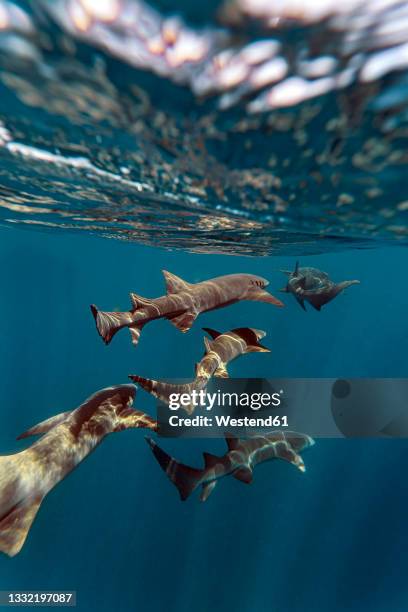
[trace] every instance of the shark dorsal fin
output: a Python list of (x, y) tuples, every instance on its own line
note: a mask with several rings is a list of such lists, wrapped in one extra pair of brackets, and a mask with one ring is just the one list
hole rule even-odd
[(136, 309), (151, 305), (154, 301), (153, 299), (145, 298), (135, 293), (132, 292), (128, 295), (130, 295), (131, 302), (133, 309)]
[(239, 444), (239, 439), (231, 434), (225, 434), (225, 438), (228, 448), (229, 451), (233, 451), (237, 449)]
[(205, 354), (211, 351), (211, 344), (208, 338), (206, 337), (204, 337)]
[(249, 484), (252, 482), (253, 478), (253, 474), (251, 469), (247, 467), (242, 467), (234, 472), (233, 475), (234, 477), (244, 483)]
[(215, 465), (219, 463), (219, 457), (216, 456), (212, 454), (205, 452), (203, 452), (203, 456), (205, 464), (205, 468), (211, 468), (215, 466)]
[(296, 276), (298, 275), (299, 271), (299, 261), (297, 261), (295, 267), (294, 273), (292, 273)]
[(213, 329), (204, 327), (206, 328), (201, 328), (210, 335), (212, 339), (215, 339), (221, 335), (221, 332), (219, 332)]
[(179, 277), (165, 270), (162, 270), (165, 280), (167, 293), (170, 294), (178, 293), (183, 291), (190, 290), (191, 284), (185, 281)]

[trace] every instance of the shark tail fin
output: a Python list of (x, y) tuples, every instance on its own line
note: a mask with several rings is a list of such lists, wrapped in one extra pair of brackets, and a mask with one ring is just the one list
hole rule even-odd
[(43, 496), (39, 495), (37, 496), (30, 496), (22, 500), (14, 506), (4, 515), (0, 519), (0, 550), (9, 556), (12, 557), (18, 554), (23, 546), (27, 537), (29, 531), (41, 504)]
[[(172, 384), (145, 378), (135, 375), (130, 375), (129, 378), (142, 387), (146, 391), (164, 403), (169, 404), (171, 395), (176, 394), (180, 396), (182, 394), (190, 394), (194, 391), (199, 391), (205, 387), (208, 381), (205, 377), (198, 376), (191, 383), (179, 384)], [(193, 403), (180, 406), (189, 414), (193, 414), (195, 407)]]
[(185, 501), (197, 487), (200, 483), (200, 480), (202, 476), (203, 470), (197, 469), (178, 462), (157, 445), (153, 439), (146, 437), (146, 440), (150, 447), (155, 457), (162, 469), (177, 488), (182, 501)]
[(106, 344), (110, 343), (113, 337), (122, 327), (131, 323), (131, 320), (128, 313), (122, 312), (107, 312), (101, 311), (94, 305), (90, 305), (91, 311), (94, 317), (98, 333)]

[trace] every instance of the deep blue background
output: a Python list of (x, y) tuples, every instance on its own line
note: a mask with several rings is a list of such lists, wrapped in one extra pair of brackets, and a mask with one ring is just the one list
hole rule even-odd
[[(98, 450), (46, 498), (21, 553), (13, 559), (0, 557), (0, 589), (75, 589), (78, 593), (78, 610), (161, 612), (231, 612), (357, 611), (405, 612), (408, 608), (406, 581), (408, 556), (407, 493), (408, 441), (321, 440), (305, 455), (306, 475), (280, 462), (258, 466), (251, 488), (229, 478), (221, 482), (205, 505), (194, 496), (184, 504), (153, 460), (143, 439), (143, 431), (128, 431), (108, 438)], [(271, 354), (247, 355), (230, 365), (231, 376), (345, 377), (350, 376), (407, 377), (408, 291), (406, 276), (407, 250), (395, 248), (349, 252), (303, 258), (302, 265), (314, 265), (328, 271), (336, 281), (358, 277), (362, 285), (351, 288), (320, 312), (303, 312), (290, 295), (285, 297), (286, 309), (248, 302), (201, 316), (188, 334), (182, 335), (167, 321), (154, 322), (144, 328), (138, 349), (133, 348), (126, 331), (120, 332), (106, 348), (96, 333), (88, 305), (93, 302), (103, 309), (128, 308), (130, 290), (151, 298), (163, 294), (162, 267), (192, 282), (231, 272), (253, 272), (270, 278), (272, 293), (285, 283), (278, 269), (295, 267), (294, 258), (245, 258), (170, 252), (87, 236), (45, 233), (0, 228), (0, 325), (1, 453), (12, 453), (25, 446), (14, 438), (29, 426), (53, 414), (75, 407), (98, 388), (126, 382), (129, 372), (152, 377), (190, 377), (203, 349), (202, 325), (222, 330), (244, 325), (265, 329)], [(223, 452), (223, 440), (166, 440), (162, 444), (179, 458), (200, 465), (202, 450)], [(154, 401), (140, 390), (135, 404), (141, 409), (154, 410)]]

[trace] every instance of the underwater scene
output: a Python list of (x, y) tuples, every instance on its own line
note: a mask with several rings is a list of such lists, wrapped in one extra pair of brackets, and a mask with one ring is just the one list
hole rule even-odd
[[(83, 611), (200, 612), (405, 612), (408, 608), (407, 440), (408, 258), (408, 3), (397, 0), (278, 0), (211, 0), (203, 5), (185, 0), (0, 0), (0, 386), (2, 397), (0, 437), (0, 606), (65, 606)], [(219, 418), (196, 402), (217, 387), (235, 392), (243, 380), (251, 400), (268, 380), (299, 382), (301, 421), (277, 415), (272, 426), (233, 431), (238, 405), (213, 435), (194, 428), (196, 415)], [(162, 406), (194, 433), (165, 435)], [(259, 421), (281, 404), (287, 388), (277, 386), (266, 410), (253, 409)], [(332, 415), (338, 430), (326, 426)], [(351, 394), (351, 403), (335, 404)]]

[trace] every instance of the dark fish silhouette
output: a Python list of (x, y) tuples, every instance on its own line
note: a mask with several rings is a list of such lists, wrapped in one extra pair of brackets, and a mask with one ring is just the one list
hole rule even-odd
[[(204, 337), (205, 353), (201, 361), (196, 364), (196, 377), (191, 383), (181, 384), (170, 384), (133, 375), (129, 377), (144, 389), (163, 402), (168, 403), (171, 394), (190, 394), (194, 390), (198, 391), (205, 388), (212, 376), (224, 378), (228, 377), (227, 364), (241, 355), (256, 352), (271, 352), (258, 341), (266, 335), (264, 331), (251, 328), (237, 328), (227, 332), (221, 333), (209, 328), (202, 328), (214, 339), (210, 341)], [(190, 415), (193, 411), (195, 406), (191, 404), (183, 407)]]
[(299, 304), (305, 310), (304, 300), (308, 302), (317, 310), (320, 311), (321, 307), (335, 298), (338, 294), (351, 285), (360, 284), (358, 280), (345, 281), (338, 283), (331, 281), (328, 274), (315, 268), (308, 267), (300, 268), (298, 261), (293, 272), (282, 270), (282, 272), (288, 276), (288, 282), (285, 288), (281, 289), (282, 292), (288, 293), (292, 293)]
[(109, 344), (113, 336), (121, 329), (125, 327), (129, 329), (133, 344), (137, 345), (143, 325), (158, 318), (166, 318), (182, 332), (187, 332), (191, 327), (199, 314), (226, 306), (244, 300), (267, 302), (279, 306), (283, 306), (282, 302), (263, 289), (270, 283), (266, 279), (252, 274), (235, 274), (218, 277), (207, 281), (191, 284), (168, 272), (163, 271), (166, 283), (167, 295), (158, 298), (150, 299), (144, 298), (134, 293), (130, 294), (132, 305), (131, 311), (125, 312), (100, 312), (94, 304), (90, 306), (95, 319), (98, 332), (106, 344)]
[(46, 495), (82, 461), (88, 456), (107, 434), (131, 428), (146, 428), (157, 431), (157, 423), (149, 416), (131, 407), (135, 396), (135, 387), (131, 385), (124, 385), (101, 390), (92, 396), (83, 404), (75, 410), (59, 414), (37, 425), (21, 435), (18, 440), (32, 435), (46, 434), (29, 448), (16, 454), (0, 457), (0, 550), (10, 556), (14, 556), (21, 550), (41, 503)]
[(220, 478), (230, 475), (247, 484), (251, 483), (253, 478), (253, 469), (257, 464), (274, 459), (280, 459), (288, 461), (304, 472), (306, 467), (299, 453), (314, 444), (313, 439), (306, 435), (293, 432), (285, 432), (279, 431), (263, 435), (259, 435), (243, 440), (233, 437), (226, 437), (228, 451), (225, 455), (220, 457), (203, 452), (205, 467), (200, 470), (178, 462), (164, 451), (150, 437), (146, 439), (156, 459), (169, 478), (178, 489), (182, 501), (186, 500), (197, 487), (202, 486), (200, 501), (206, 501)]

